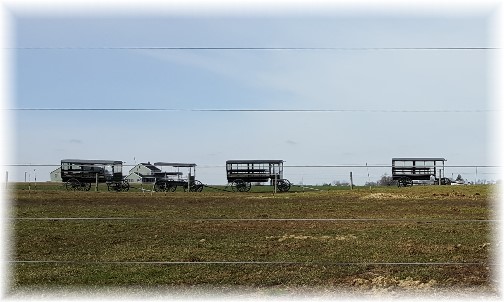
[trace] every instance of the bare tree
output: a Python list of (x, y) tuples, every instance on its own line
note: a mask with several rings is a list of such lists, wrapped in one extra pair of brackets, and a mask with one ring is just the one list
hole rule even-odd
[(380, 186), (391, 186), (395, 184), (395, 181), (394, 181), (392, 176), (389, 176), (386, 172), (377, 183)]
[(332, 182), (332, 185), (335, 186), (349, 186), (350, 184), (349, 182), (336, 180)]

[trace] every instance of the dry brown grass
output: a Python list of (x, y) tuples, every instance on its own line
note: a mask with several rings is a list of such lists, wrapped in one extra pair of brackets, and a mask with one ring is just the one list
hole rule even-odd
[[(30, 192), (17, 190), (12, 196), (12, 216), (18, 218), (53, 218), (64, 217), (83, 218), (130, 217), (138, 220), (60, 220), (54, 219), (32, 220), (12, 220), (13, 260), (46, 260), (71, 261), (67, 263), (17, 263), (13, 265), (13, 281), (17, 288), (28, 286), (112, 286), (139, 285), (144, 286), (177, 285), (247, 286), (260, 287), (291, 286), (329, 287), (340, 286), (361, 290), (394, 289), (430, 289), (450, 286), (467, 287), (491, 287), (492, 259), (492, 223), (472, 221), (491, 219), (493, 214), (491, 192), (488, 186), (474, 187), (418, 187), (402, 189), (392, 188), (365, 190), (277, 194), (261, 193), (238, 194), (210, 192), (169, 194), (44, 191)], [(121, 264), (114, 261), (184, 261), (192, 264)], [(451, 265), (400, 265), (372, 264), (394, 262), (413, 263), (460, 263)], [(356, 221), (278, 220), (274, 219), (381, 219)], [(264, 264), (211, 264), (207, 261), (250, 261)], [(469, 266), (462, 263), (478, 263)]]

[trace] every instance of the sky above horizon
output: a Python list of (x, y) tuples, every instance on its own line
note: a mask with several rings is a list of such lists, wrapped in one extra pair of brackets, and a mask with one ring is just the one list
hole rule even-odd
[[(392, 157), (445, 157), (448, 165), (492, 165), (490, 113), (481, 111), (494, 109), (490, 97), (491, 55), (488, 50), (390, 49), (354, 49), (368, 48), (492, 47), (487, 15), (436, 16), (326, 13), (319, 15), (270, 15), (245, 16), (165, 15), (118, 17), (54, 17), (17, 14), (15, 18), (15, 108), (144, 108), (177, 109), (173, 111), (18, 111), (14, 112), (15, 163), (57, 164), (64, 158), (123, 160), (127, 164), (142, 162), (192, 162), (198, 164), (199, 180), (209, 184), (225, 183), (224, 162), (229, 159), (284, 159), (287, 165), (389, 164)], [(326, 170), (285, 168), (285, 177), (296, 183), (320, 183), (346, 179), (350, 169)], [(346, 112), (200, 112), (190, 109), (280, 109), (351, 110)], [(231, 49), (145, 49), (149, 47), (218, 47), (335, 48), (339, 49)], [(367, 171), (360, 169), (357, 182), (375, 180), (390, 169)], [(48, 180), (50, 168), (37, 168), (37, 180)], [(11, 178), (20, 181), (27, 168), (22, 167)], [(451, 169), (447, 173), (466, 173), (461, 169)], [(431, 110), (448, 112), (410, 112)]]

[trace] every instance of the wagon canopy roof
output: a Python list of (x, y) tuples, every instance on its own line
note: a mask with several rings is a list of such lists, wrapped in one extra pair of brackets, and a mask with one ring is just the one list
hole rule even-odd
[(106, 160), (93, 160), (73, 159), (64, 159), (60, 161), (62, 162), (60, 163), (67, 163), (86, 164), (102, 164), (107, 165), (120, 164), (124, 163), (122, 161)]
[(446, 159), (442, 158), (392, 158), (392, 161), (447, 161)]
[(194, 163), (177, 163), (161, 162), (157, 162), (153, 164), (156, 166), (164, 166), (181, 167), (194, 167), (197, 165)]
[(226, 164), (245, 164), (249, 163), (253, 164), (260, 163), (282, 163), (285, 161), (281, 160), (230, 160), (226, 161)]

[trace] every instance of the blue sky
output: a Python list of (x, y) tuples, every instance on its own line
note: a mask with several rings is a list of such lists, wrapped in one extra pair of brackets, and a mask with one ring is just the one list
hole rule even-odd
[[(379, 47), (492, 47), (488, 13), (440, 15), (347, 13), (295, 14), (272, 14), (239, 16), (157, 14), (150, 16), (83, 16), (75, 17), (32, 15), (19, 12), (15, 14), (15, 46), (19, 48), (39, 47), (48, 49), (18, 49), (15, 54), (15, 107), (20, 108), (163, 108), (186, 109), (339, 109), (364, 110), (494, 110), (489, 94), (491, 58), (488, 50), (189, 50), (93, 49), (112, 47), (333, 47), (341, 48)], [(392, 157), (445, 157), (450, 165), (492, 165), (489, 114), (479, 112), (457, 113), (327, 112), (310, 113), (280, 112), (105, 112), (30, 111), (15, 113), (15, 163), (57, 163), (64, 158), (107, 159), (122, 160), (129, 164), (146, 161), (196, 162), (202, 183), (225, 183), (225, 172), (222, 166), (227, 159), (284, 159), (288, 165), (389, 164)], [(350, 168), (320, 170), (291, 168), (285, 170), (285, 176), (293, 182), (320, 183), (346, 179)], [(51, 169), (38, 168), (38, 180), (47, 180)], [(367, 170), (355, 171), (358, 183), (368, 180)], [(390, 171), (376, 169), (371, 171), (371, 181)], [(26, 168), (21, 168), (13, 174), (19, 181)], [(473, 173), (459, 168), (446, 171), (450, 173)], [(54, 49), (59, 47), (72, 47), (77, 49)]]

